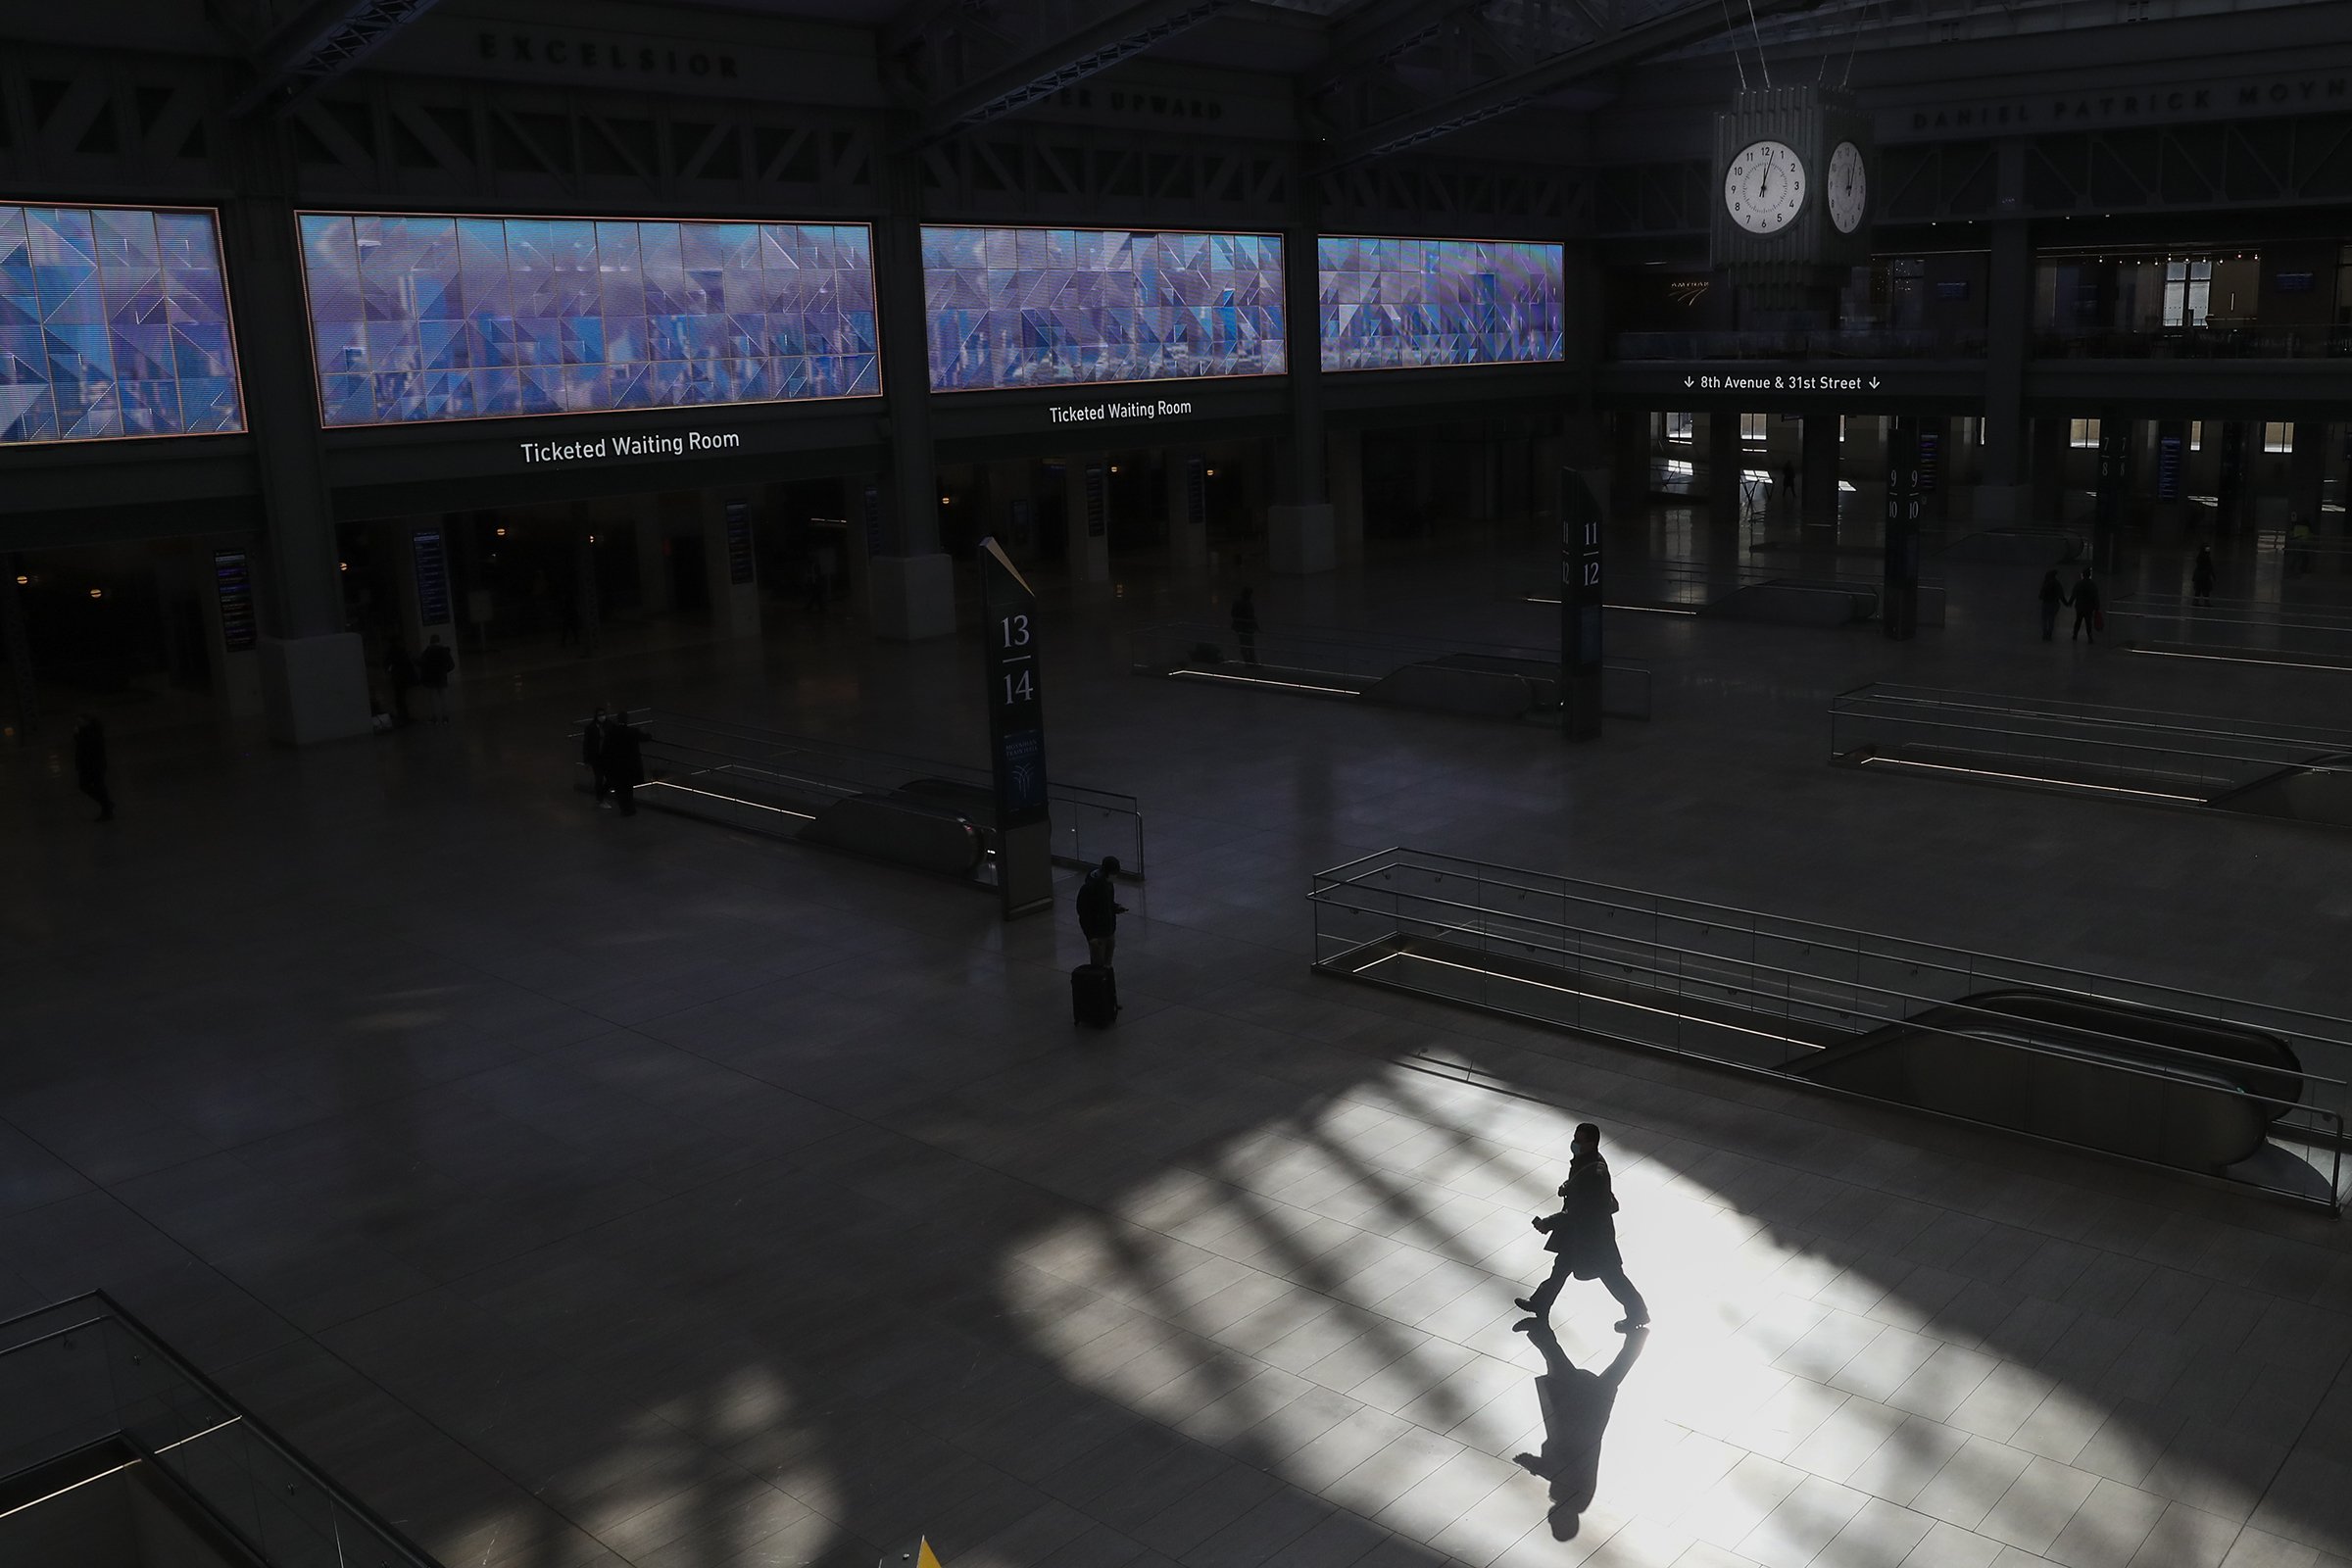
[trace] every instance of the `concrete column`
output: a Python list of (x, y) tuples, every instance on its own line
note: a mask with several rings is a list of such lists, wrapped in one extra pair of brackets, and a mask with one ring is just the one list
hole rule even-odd
[(761, 629), (761, 609), (752, 532), (757, 509), (750, 493), (703, 492), (701, 496), (704, 557), (712, 630), (717, 637), (758, 639)]
[(1109, 581), (1108, 552), (1109, 511), (1109, 454), (1101, 452), (1070, 456), (1064, 466), (1067, 566), (1074, 583), (1099, 584)]
[(1717, 528), (1735, 527), (1740, 519), (1740, 477), (1744, 465), (1740, 430), (1740, 416), (1737, 413), (1711, 411), (1703, 416), (1707, 422), (1709, 522)]
[[(1649, 485), (1651, 455), (1651, 411), (1619, 411), (1611, 416), (1609, 507), (1613, 518), (1640, 518), (1644, 513)], [(1539, 466), (1539, 474), (1555, 473), (1557, 466)]]
[(1173, 448), (1166, 453), (1165, 477), (1168, 549), (1171, 567), (1178, 575), (1195, 576), (1205, 569), (1207, 557), (1206, 495), (1206, 459), (1200, 453)]
[(1334, 511), (1330, 501), (1320, 375), (1320, 279), (1318, 241), (1321, 226), (1309, 196), (1284, 234), (1286, 322), (1290, 323), (1287, 356), (1291, 420), (1276, 490), (1280, 502), (1268, 509), (1269, 569), (1282, 574), (1317, 574), (1333, 570), (1336, 563)]
[[(940, 546), (937, 476), (929, 419), (930, 373), (926, 305), (921, 266), (921, 175), (918, 156), (904, 152), (889, 159), (885, 170), (888, 216), (875, 227), (877, 303), (882, 329), (880, 347), (887, 407), (886, 466), (879, 480), (883, 543), (871, 564), (869, 600), (876, 636), (895, 641), (911, 641), (952, 634), (956, 628), (953, 566)], [(893, 132), (904, 145), (909, 125)]]
[(362, 638), (344, 627), (337, 549), (319, 435), (315, 369), (306, 334), (298, 330), (253, 330), (253, 323), (281, 322), (304, 300), (291, 198), (296, 186), (284, 122), (267, 115), (233, 119), (224, 127), (238, 195), (222, 209), (223, 262), (234, 314), (247, 326), (238, 343), (248, 427), (254, 431), (265, 533), (257, 576), (263, 614), (258, 662), (270, 733), (280, 744), (305, 745), (370, 733), (371, 715)]
[(1363, 436), (1360, 430), (1331, 431), (1328, 440), (1328, 477), (1337, 564), (1342, 567), (1360, 567), (1365, 558), (1365, 531), (1363, 466)]
[(640, 609), (647, 618), (667, 613), (673, 607), (668, 551), (664, 547), (666, 532), (666, 497), (649, 498), (631, 523), (637, 558)]
[(1838, 512), (1838, 483), (1841, 454), (1840, 416), (1833, 414), (1803, 416), (1800, 466), (1801, 521), (1808, 526), (1834, 527)]
[(2293, 426), (2289, 475), (2290, 514), (2306, 521), (2316, 536), (2328, 531), (2322, 509), (2327, 475), (2328, 424), (2325, 421), (2298, 421)]
[(2034, 307), (2034, 263), (2032, 229), (2026, 218), (2025, 173), (2026, 142), (2010, 141), (1996, 148), (1996, 220), (1989, 225), (1984, 434), (1973, 515), (1980, 525), (1998, 526), (2022, 520), (2029, 507), (2024, 388)]
[(2070, 447), (2070, 418), (2045, 416), (2032, 420), (2032, 454), (2028, 486), (2031, 497), (2030, 520), (2042, 527), (2063, 527), (2066, 522), (2066, 499)]

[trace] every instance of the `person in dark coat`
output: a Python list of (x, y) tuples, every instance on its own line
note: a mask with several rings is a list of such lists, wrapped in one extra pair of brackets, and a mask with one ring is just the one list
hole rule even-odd
[(98, 821), (109, 821), (115, 818), (115, 808), (108, 786), (108, 756), (103, 726), (95, 716), (86, 713), (81, 716), (74, 736), (74, 753), (77, 788), (99, 807)]
[(455, 667), (454, 655), (436, 633), (431, 635), (417, 662), (419, 680), (425, 692), (428, 717), (442, 721), (449, 720), (448, 684)]
[(1556, 1255), (1550, 1274), (1529, 1298), (1515, 1298), (1515, 1304), (1539, 1321), (1544, 1319), (1567, 1278), (1601, 1281), (1627, 1313), (1615, 1326), (1618, 1332), (1628, 1333), (1650, 1322), (1643, 1298), (1626, 1276), (1614, 1233), (1613, 1214), (1618, 1210), (1607, 1164), (1599, 1152), (1597, 1126), (1588, 1123), (1579, 1125), (1574, 1135), (1569, 1176), (1558, 1189), (1563, 1202), (1558, 1213), (1533, 1219), (1534, 1228), (1547, 1234), (1546, 1249)]
[(2201, 544), (2192, 568), (2191, 584), (2193, 601), (2200, 605), (2209, 603), (2214, 585), (2216, 572), (2210, 547)]
[(601, 752), (605, 779), (623, 815), (635, 814), (633, 790), (645, 782), (641, 746), (642, 736), (622, 715), (612, 715), (604, 736)]
[(1238, 593), (1231, 610), (1230, 625), (1236, 636), (1243, 662), (1253, 668), (1257, 663), (1255, 641), (1259, 623), (1254, 604), (1252, 587), (1245, 586)]
[(417, 671), (415, 663), (404, 645), (395, 639), (388, 645), (384, 659), (384, 667), (393, 702), (393, 718), (404, 727), (413, 721), (409, 706), (409, 693), (417, 683)]
[(607, 797), (610, 791), (603, 760), (603, 752), (609, 720), (608, 710), (600, 704), (581, 731), (581, 760), (590, 772), (593, 798), (601, 808), (610, 806)]
[(1516, 1455), (1516, 1463), (1549, 1484), (1548, 1525), (1555, 1540), (1570, 1541), (1581, 1532), (1581, 1517), (1591, 1506), (1597, 1489), (1597, 1473), (1603, 1441), (1618, 1390), (1647, 1341), (1645, 1329), (1631, 1330), (1615, 1359), (1599, 1373), (1580, 1369), (1570, 1360), (1547, 1323), (1535, 1319), (1525, 1326), (1544, 1360), (1546, 1371), (1537, 1379), (1538, 1402), (1544, 1426), (1541, 1451)]
[(2101, 625), (2099, 589), (2093, 578), (2091, 568), (2085, 565), (2067, 602), (2074, 607), (2076, 613), (2070, 641), (2082, 636), (2094, 645), (2097, 631)]
[(2055, 626), (2061, 608), (2066, 601), (2066, 594), (2056, 567), (2046, 570), (2039, 591), (2041, 637), (2044, 641), (2053, 640)]
[(1114, 879), (1121, 867), (1116, 857), (1104, 857), (1099, 865), (1088, 872), (1076, 897), (1076, 908), (1082, 933), (1087, 940), (1090, 962), (1101, 967), (1111, 968), (1115, 946), (1116, 916), (1127, 909), (1115, 901)]

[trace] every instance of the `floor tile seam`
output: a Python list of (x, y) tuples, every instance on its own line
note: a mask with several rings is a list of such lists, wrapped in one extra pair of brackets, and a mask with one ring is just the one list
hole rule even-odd
[[(1332, 1307), (1347, 1312), (1356, 1319), (1376, 1319), (1409, 1335), (1415, 1335), (1427, 1342), (1451, 1345), (1475, 1357), (1494, 1358), (1490, 1351), (1482, 1350), (1475, 1345), (1427, 1330), (1376, 1311), (1368, 1304), (1357, 1303), (1336, 1294), (1330, 1282), (1319, 1284), (1245, 1265), (1269, 1278), (1283, 1281), (1291, 1290), (1318, 1298), (1330, 1303)], [(1253, 1353), (1225, 1345), (1213, 1332), (1205, 1332), (1192, 1327), (1184, 1320), (1160, 1309), (1164, 1303), (1155, 1297), (1147, 1300), (1140, 1308), (1146, 1315), (1208, 1347), (1219, 1356), (1231, 1357), (1248, 1363), (1260, 1370), (1284, 1371)], [(1441, 1438), (1453, 1441), (1448, 1435), (1464, 1419), (1476, 1414), (1476, 1410), (1464, 1412), (1451, 1426), (1442, 1429), (1430, 1426), (1419, 1420), (1409, 1420), (1408, 1424)], [(1190, 1246), (1154, 1227), (1141, 1225), (1101, 1209), (1094, 1209), (1096, 1213), (1160, 1236), (1164, 1240)], [(1419, 1353), (1426, 1347), (1416, 1344), (1383, 1364), (1383, 1369)], [(1352, 1397), (1348, 1391), (1318, 1384), (1317, 1385), (1342, 1397)], [(1368, 1326), (1359, 1330), (1355, 1338), (1376, 1330)], [(1359, 1227), (1348, 1226), (1359, 1234), (1379, 1234), (1364, 1231)], [(1068, 1280), (1073, 1284), (1085, 1286), (1084, 1280)], [(1383, 1412), (1396, 1415), (1400, 1420), (1408, 1419), (1396, 1412)], [(1307, 1259), (1305, 1265), (1311, 1269), (1314, 1259)], [(1306, 1377), (1305, 1373), (1292, 1373), (1293, 1376)], [(1441, 1378), (1437, 1383), (1442, 1384), (1447, 1380)], [(1123, 1305), (1134, 1305), (1122, 1300)], [(1173, 1308), (1179, 1312), (1187, 1309)]]
[[(1458, 1077), (1412, 1058), (1386, 1054), (1377, 1048), (1357, 1047), (1339, 1041), (1304, 1036), (1333, 1049), (1384, 1056), (1395, 1064), (1478, 1088), (1532, 1099), (1545, 1104), (1533, 1091), (1514, 1087), (1502, 1088), (1465, 1077)], [(2041, 1227), (2038, 1223), (1992, 1219), (1989, 1223), (2000, 1225), (2031, 1237), (2068, 1242), (2101, 1253), (2139, 1262), (2156, 1262), (2136, 1250), (2130, 1250)], [(1836, 1131), (1850, 1132), (1851, 1128), (1830, 1120), (1805, 1114), (1798, 1106), (1830, 1102), (1830, 1097), (1808, 1092), (1801, 1086), (1791, 1084), (1790, 1105), (1771, 1107), (1775, 1112)], [(1944, 1151), (1923, 1149), (1917, 1144), (1878, 1133), (1868, 1135), (1892, 1148), (1912, 1151), (1932, 1158), (1951, 1160), (1991, 1173), (2000, 1173), (2005, 1168), (1966, 1155), (1954, 1154)], [(1861, 1189), (1895, 1197), (1946, 1213), (1979, 1220), (1987, 1218), (1980, 1209), (1963, 1207), (1937, 1199), (1923, 1198), (1907, 1192), (1898, 1195), (1882, 1188)], [(1836, 1174), (1775, 1156), (1768, 1152), (1746, 1152), (1744, 1157), (1800, 1175), (1825, 1176), (1833, 1180), (1843, 1180)], [(2039, 1177), (2073, 1193), (2102, 1202), (2115, 1196), (2095, 1187), (2084, 1187), (2066, 1177)], [(1671, 1084), (1677, 1092), (1700, 1094), (1729, 1106), (1751, 1111), (1758, 1107), (1752, 1102), (1692, 1086)], [(2095, 1154), (2062, 1145), (2030, 1140), (2035, 1146), (2056, 1151), (2092, 1163), (2095, 1170), (2111, 1168)], [(2314, 1306), (2319, 1304), (2302, 1298), (2278, 1295), (2254, 1285), (2238, 1286), (2270, 1300), (2289, 1302), (2299, 1306)], [(1572, 1039), (1589, 1040), (1613, 1049), (1648, 1053), (1640, 1045), (1563, 1031)], [(1866, 1110), (1885, 1110), (1890, 1114), (1903, 1114), (1904, 1106), (1858, 1098), (1849, 1102)], [(2172, 1263), (2162, 1263), (2193, 1278), (2237, 1284), (2224, 1272), (2203, 1273)], [(1962, 1121), (1932, 1118), (1956, 1129), (1999, 1136), (1998, 1129), (1989, 1129)], [(2154, 1178), (2169, 1181), (2172, 1174), (2159, 1167), (2145, 1167)], [(2269, 1231), (2258, 1232), (2269, 1239), (2295, 1242), (2300, 1238), (2279, 1237)], [(1644, 1128), (1651, 1133), (1680, 1138), (1685, 1135), (1665, 1132), (1653, 1126)], [(2194, 1216), (2202, 1224), (2227, 1224), (2230, 1222)], [(1717, 1064), (1701, 1062), (1701, 1076), (1715, 1076), (1705, 1070)], [(1558, 1056), (1549, 1058), (1573, 1066), (1583, 1065)], [(2117, 1165), (2112, 1169), (2144, 1169), (2136, 1165)], [(1663, 1081), (1637, 1077), (1637, 1082), (1655, 1083)], [(1744, 1081), (1747, 1075), (1736, 1073), (1733, 1081)], [(1770, 1079), (1752, 1080), (1769, 1085)], [(1515, 1047), (1534, 1052), (1534, 1047)], [(1565, 1108), (1553, 1103), (1552, 1108)]]
[(2280, 1477), (2303, 1445), (2328, 1399), (2352, 1388), (2352, 1353), (2339, 1355), (2334, 1376), (2329, 1380), (2328, 1390), (2312, 1406), (2290, 1442), (2286, 1444), (2231, 1541), (2231, 1547), (2267, 1503)]

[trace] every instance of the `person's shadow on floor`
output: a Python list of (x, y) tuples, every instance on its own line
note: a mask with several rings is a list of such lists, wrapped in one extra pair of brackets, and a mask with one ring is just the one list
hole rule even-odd
[(1544, 1440), (1540, 1453), (1516, 1455), (1516, 1462), (1549, 1483), (1551, 1501), (1547, 1519), (1555, 1541), (1574, 1540), (1596, 1492), (1599, 1453), (1618, 1389), (1647, 1342), (1647, 1328), (1638, 1327), (1627, 1333), (1621, 1352), (1599, 1373), (1580, 1369), (1570, 1361), (1546, 1320), (1534, 1319), (1522, 1325), (1544, 1358), (1546, 1370), (1537, 1378), (1538, 1398), (1544, 1426)]

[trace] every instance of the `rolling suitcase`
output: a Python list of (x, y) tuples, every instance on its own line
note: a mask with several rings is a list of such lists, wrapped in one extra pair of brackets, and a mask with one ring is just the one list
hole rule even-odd
[(1074, 1022), (1105, 1029), (1113, 1023), (1118, 1009), (1114, 970), (1087, 962), (1072, 970), (1071, 981)]

